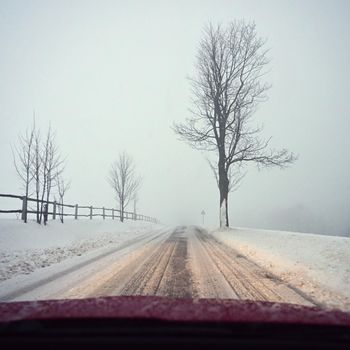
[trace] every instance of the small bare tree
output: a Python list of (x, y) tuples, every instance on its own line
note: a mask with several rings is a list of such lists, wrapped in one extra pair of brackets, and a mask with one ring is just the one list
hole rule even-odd
[(126, 152), (122, 152), (119, 156), (117, 160), (112, 164), (109, 174), (108, 180), (111, 186), (115, 192), (118, 202), (119, 200), (120, 215), (120, 219), (123, 223), (124, 218), (124, 214), (125, 210), (129, 203), (137, 192), (140, 186), (141, 182), (141, 178), (135, 174), (135, 166), (133, 160)]
[[(43, 152), (42, 166), (43, 182), (43, 190), (42, 195), (46, 197), (46, 211), (48, 207), (48, 203), (50, 200), (50, 196), (53, 188), (57, 185), (58, 177), (60, 177), (64, 169), (64, 162), (61, 158), (58, 147), (56, 143), (55, 135), (52, 131), (50, 126), (47, 134), (46, 141), (44, 145)], [(42, 214), (43, 212), (43, 206), (42, 208)], [(46, 223), (46, 220), (43, 221)]]
[[(50, 126), (43, 143), (40, 131), (36, 126), (34, 117), (32, 127), (22, 136), (18, 136), (18, 142), (13, 149), (14, 164), (16, 171), (22, 182), (26, 198), (30, 197), (30, 193), (35, 193), (36, 199), (36, 219), (39, 224), (42, 222), (42, 217), (47, 218), (48, 201), (49, 203), (52, 189), (58, 185), (58, 178), (62, 173), (64, 169), (64, 165), (65, 161), (62, 159), (57, 146), (55, 136)], [(22, 218), (27, 222), (26, 214), (22, 214)], [(44, 223), (47, 223), (45, 218)], [(34, 181), (34, 187), (32, 184)]]
[[(21, 180), (24, 190), (26, 199), (29, 195), (30, 184), (33, 180), (33, 176), (31, 172), (31, 168), (33, 160), (33, 153), (35, 134), (35, 121), (33, 124), (29, 131), (28, 129), (23, 136), (21, 134), (18, 138), (18, 144), (14, 148), (13, 152), (14, 164), (17, 174)], [(25, 224), (27, 221), (27, 214), (23, 217)]]
[(34, 139), (33, 156), (33, 160), (31, 166), (31, 172), (34, 179), (35, 185), (35, 195), (37, 200), (36, 205), (36, 219), (37, 223), (40, 223), (40, 204), (39, 199), (40, 201), (41, 185), (41, 170), (42, 166), (41, 143), (41, 137), (40, 130), (35, 130)]
[[(42, 142), (40, 131), (36, 130), (34, 137), (33, 158), (32, 156), (31, 172), (35, 182), (35, 191), (37, 202), (37, 206), (36, 210), (37, 214), (37, 222), (40, 224), (45, 217), (47, 216), (48, 204), (52, 190), (57, 184), (57, 176), (61, 175), (64, 169), (64, 162), (61, 158), (57, 144), (56, 145), (55, 135), (49, 126), (44, 142)], [(47, 223), (45, 219), (43, 223)]]
[(296, 156), (286, 149), (276, 150), (269, 148), (270, 139), (265, 140), (261, 136), (262, 127), (252, 125), (252, 117), (259, 103), (265, 100), (269, 85), (261, 81), (265, 71), (268, 61), (265, 41), (257, 35), (255, 24), (242, 21), (235, 21), (226, 27), (209, 25), (205, 28), (203, 39), (201, 40), (197, 57), (196, 74), (191, 80), (193, 93), (193, 103), (192, 116), (184, 123), (174, 124), (174, 131), (185, 141), (196, 149), (216, 152), (218, 162), (212, 166), (216, 175), (220, 197), (220, 226), (229, 226), (228, 211), (228, 195), (230, 191), (242, 178), (241, 170), (245, 164), (254, 163), (261, 167), (278, 166), (282, 168), (296, 161)]
[(65, 181), (61, 174), (57, 173), (56, 172), (57, 190), (59, 197), (59, 210), (60, 220), (62, 224), (64, 221), (64, 205), (63, 207), (64, 201), (64, 197), (67, 191), (69, 190), (71, 183), (70, 181)]

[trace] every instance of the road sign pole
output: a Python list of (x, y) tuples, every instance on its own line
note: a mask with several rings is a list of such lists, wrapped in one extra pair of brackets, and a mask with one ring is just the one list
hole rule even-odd
[(204, 218), (205, 214), (206, 214), (204, 210), (203, 209), (201, 213), (202, 217), (202, 223), (204, 226)]

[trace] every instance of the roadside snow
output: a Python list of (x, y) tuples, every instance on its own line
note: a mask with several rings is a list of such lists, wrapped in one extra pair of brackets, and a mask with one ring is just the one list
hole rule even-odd
[(58, 221), (50, 221), (47, 226), (41, 226), (32, 221), (25, 224), (19, 220), (7, 219), (0, 219), (0, 282), (21, 274), (28, 274), (34, 271), (51, 265), (60, 262), (65, 259), (75, 257), (104, 246), (120, 244), (126, 241), (137, 237), (151, 231), (158, 225), (145, 222), (128, 222), (122, 223), (119, 221), (105, 220), (67, 220), (63, 225)]
[(317, 301), (328, 306), (345, 308), (350, 310), (350, 237), (342, 237), (280, 231), (262, 230), (237, 228), (224, 230), (214, 230), (210, 233), (218, 240), (230, 246), (276, 275), (289, 284), (312, 296)]

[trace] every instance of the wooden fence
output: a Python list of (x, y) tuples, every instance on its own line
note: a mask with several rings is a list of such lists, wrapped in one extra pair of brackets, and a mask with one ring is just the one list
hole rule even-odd
[[(8, 194), (0, 194), (0, 197), (18, 199), (22, 201), (21, 209), (7, 210), (0, 210), (0, 213), (17, 213), (21, 214), (21, 218), (23, 221), (27, 221), (27, 214), (38, 214), (38, 211), (30, 209), (28, 203), (30, 202), (43, 203), (45, 209), (42, 214), (45, 222), (48, 220), (49, 216), (54, 220), (59, 216), (72, 217), (77, 220), (80, 217), (86, 217), (92, 220), (92, 218), (100, 216), (104, 219), (108, 218), (117, 219), (121, 217), (121, 211), (118, 209), (101, 207), (85, 206), (80, 206), (77, 204), (73, 205), (69, 204), (62, 204), (56, 201), (52, 201), (40, 200), (23, 196)], [(124, 211), (123, 220), (137, 220), (151, 222), (155, 223), (157, 220), (151, 217), (126, 211)], [(63, 212), (63, 208), (70, 208), (71, 213), (67, 213)], [(84, 215), (80, 210), (85, 210)]]

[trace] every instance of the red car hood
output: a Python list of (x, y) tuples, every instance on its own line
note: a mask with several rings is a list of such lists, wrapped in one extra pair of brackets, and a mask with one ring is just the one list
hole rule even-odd
[(0, 322), (7, 322), (21, 320), (91, 318), (114, 318), (149, 319), (198, 322), (251, 322), (309, 324), (343, 325), (350, 326), (350, 314), (337, 310), (322, 309), (314, 307), (308, 307), (296, 305), (265, 302), (233, 300), (198, 299), (176, 299), (148, 296), (122, 296), (120, 297), (106, 297), (86, 299), (37, 301), (0, 303)]

